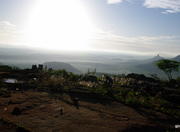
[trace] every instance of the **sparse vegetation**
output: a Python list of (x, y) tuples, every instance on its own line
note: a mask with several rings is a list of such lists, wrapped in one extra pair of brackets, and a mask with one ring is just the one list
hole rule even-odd
[(5, 97), (10, 97), (10, 91), (5, 88), (0, 87), (0, 96)]
[(176, 61), (172, 60), (165, 59), (161, 60), (160, 60), (156, 62), (156, 64), (158, 67), (160, 69), (166, 74), (169, 80), (172, 80), (173, 79), (172, 74), (172, 72), (178, 72), (179, 71), (179, 67), (180, 63)]
[[(1, 79), (0, 97), (10, 97), (10, 91), (12, 91), (12, 87), (16, 91), (22, 92), (26, 90), (30, 90), (42, 92), (42, 91), (46, 92), (50, 94), (52, 98), (60, 100), (70, 105), (75, 105), (78, 109), (83, 106), (88, 109), (91, 106), (85, 106), (78, 102), (80, 101), (91, 102), (105, 104), (110, 104), (113, 102), (124, 104), (138, 111), (142, 109), (146, 109), (146, 111), (151, 111), (159, 112), (171, 117), (177, 122), (180, 117), (180, 113), (179, 111), (180, 105), (178, 100), (180, 100), (180, 82), (178, 77), (175, 81), (176, 83), (169, 82), (161, 80), (158, 78), (153, 78), (138, 74), (134, 74), (134, 73), (122, 76), (118, 75), (109, 75), (97, 76), (89, 74), (82, 75), (78, 75), (68, 72), (64, 70), (57, 70), (49, 69), (33, 70), (29, 69), (23, 70), (18, 69), (18, 73), (14, 71), (10, 72), (12, 77), (14, 73), (17, 79), (22, 78), (22, 83), (12, 84), (6, 84)], [(23, 115), (20, 111), (18, 106), (11, 110), (13, 115)], [(31, 109), (38, 104), (31, 106), (20, 108), (25, 111), (29, 108)], [(11, 105), (16, 104), (12, 99), (8, 104)], [(70, 100), (66, 97), (66, 96), (70, 96)], [(75, 99), (78, 100), (75, 104)], [(94, 110), (94, 107), (89, 109)]]

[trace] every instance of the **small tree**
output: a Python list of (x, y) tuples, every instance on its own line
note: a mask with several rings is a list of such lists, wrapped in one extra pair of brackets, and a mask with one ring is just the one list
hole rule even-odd
[(179, 67), (180, 63), (176, 61), (173, 60), (163, 59), (164, 60), (160, 60), (156, 62), (157, 67), (163, 71), (164, 71), (164, 72), (167, 76), (170, 81), (172, 78), (172, 72), (175, 71), (179, 71)]

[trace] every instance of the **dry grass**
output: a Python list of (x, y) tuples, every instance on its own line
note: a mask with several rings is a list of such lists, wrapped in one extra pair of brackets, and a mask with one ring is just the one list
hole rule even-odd
[[(92, 103), (80, 100), (80, 108), (78, 109), (72, 105), (72, 102), (69, 96), (66, 95), (63, 97), (64, 101), (57, 99), (50, 98), (48, 94), (43, 92), (27, 91), (23, 93), (20, 92), (12, 93), (11, 97), (5, 98), (0, 97), (0, 117), (4, 120), (12, 123), (31, 131), (36, 132), (60, 132), (58, 131), (65, 132), (90, 132), (94, 131), (101, 132), (113, 132), (122, 131), (128, 128), (133, 125), (137, 124), (141, 126), (154, 126), (157, 125), (147, 118), (147, 117), (140, 114), (135, 110), (122, 104), (116, 102), (112, 102), (112, 104), (108, 105), (104, 105), (96, 103)], [(22, 111), (21, 115), (17, 116), (11, 114), (14, 107), (19, 107)], [(10, 128), (3, 127), (0, 123), (0, 128), (5, 131)], [(64, 111), (63, 115), (60, 114), (60, 110), (62, 107)]]

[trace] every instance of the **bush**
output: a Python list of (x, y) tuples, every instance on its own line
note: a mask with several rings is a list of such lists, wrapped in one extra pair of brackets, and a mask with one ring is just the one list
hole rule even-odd
[(15, 107), (11, 113), (12, 115), (16, 115), (17, 116), (21, 114), (22, 112), (23, 111), (19, 109), (21, 108)]
[(5, 97), (10, 97), (10, 92), (5, 88), (0, 88), (0, 96)]
[(91, 92), (96, 93), (101, 95), (105, 95), (109, 92), (106, 90), (107, 89), (101, 86), (99, 87), (94, 87), (90, 89)]
[(5, 72), (13, 71), (12, 70), (13, 68), (7, 65), (0, 65), (0, 71)]

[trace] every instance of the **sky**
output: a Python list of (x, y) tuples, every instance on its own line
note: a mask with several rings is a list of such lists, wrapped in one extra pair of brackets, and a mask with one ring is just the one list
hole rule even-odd
[(119, 53), (150, 54), (158, 54), (174, 56), (180, 54), (180, 0), (0, 0), (0, 46), (17, 46), (34, 48), (56, 50), (70, 50), (74, 51), (83, 50), (119, 52)]

